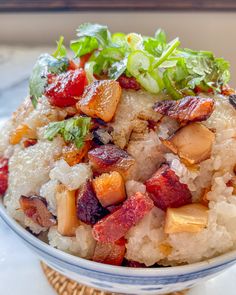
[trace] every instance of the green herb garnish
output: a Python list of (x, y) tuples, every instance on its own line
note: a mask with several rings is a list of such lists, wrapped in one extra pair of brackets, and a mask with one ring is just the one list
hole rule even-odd
[(85, 138), (89, 131), (90, 127), (91, 119), (88, 117), (74, 117), (67, 120), (62, 121), (58, 122), (53, 122), (49, 124), (44, 134), (44, 138), (49, 140), (51, 141), (53, 140), (55, 136), (60, 135), (62, 136), (66, 143), (67, 142), (73, 142), (79, 150), (82, 146), (83, 148)]
[(229, 63), (223, 59), (219, 58), (215, 58), (211, 52), (203, 51), (196, 51), (180, 48), (180, 42), (178, 38), (168, 42), (164, 31), (160, 29), (155, 33), (154, 37), (143, 36), (139, 34), (133, 33), (126, 35), (122, 33), (111, 34), (107, 27), (99, 24), (86, 24), (80, 25), (77, 31), (78, 39), (71, 42), (71, 48), (75, 53), (76, 56), (81, 56), (87, 53), (92, 53), (89, 62), (94, 62), (93, 67), (93, 72), (97, 75), (102, 75), (106, 74), (110, 79), (117, 79), (124, 73), (128, 76), (134, 76), (144, 89), (153, 93), (158, 93), (164, 89), (170, 95), (175, 99), (179, 99), (185, 93), (192, 93), (197, 85), (203, 91), (212, 90), (216, 92), (220, 92), (223, 85), (227, 84), (230, 78), (229, 69)]
[[(123, 74), (129, 77), (134, 77), (146, 91), (157, 94), (163, 91), (170, 95), (174, 99), (179, 99), (185, 95), (194, 95), (197, 89), (203, 92), (221, 92), (222, 87), (230, 81), (229, 63), (222, 58), (215, 58), (212, 52), (204, 51), (195, 51), (188, 49), (182, 49), (178, 38), (168, 42), (165, 32), (159, 28), (153, 37), (145, 36), (135, 33), (126, 34), (118, 32), (113, 34), (109, 31), (107, 26), (96, 24), (86, 23), (79, 26), (77, 30), (77, 39), (70, 42), (70, 47), (74, 54), (74, 58), (78, 58), (87, 54), (91, 54), (88, 60), (85, 64), (85, 69), (89, 83), (94, 81), (94, 76), (106, 76), (110, 79), (116, 80)], [(57, 44), (57, 50), (51, 55), (41, 55), (34, 68), (30, 81), (30, 93), (33, 105), (37, 105), (38, 98), (42, 96), (47, 85), (47, 73), (59, 74), (67, 69), (69, 61), (66, 55), (66, 49), (63, 43), (65, 38), (61, 36)]]
[(51, 55), (54, 57), (58, 59), (60, 59), (66, 56), (67, 54), (66, 48), (65, 47), (63, 43), (64, 41), (64, 37), (62, 36), (61, 35), (59, 41), (57, 41), (57, 48), (53, 54)]
[(48, 82), (47, 79), (47, 75), (50, 74), (58, 74), (62, 72), (66, 71), (67, 68), (69, 64), (69, 59), (65, 57), (58, 59), (48, 54), (42, 54), (38, 59), (33, 69), (29, 82), (29, 88), (31, 100), (34, 107), (38, 106), (37, 105), (38, 99), (43, 95)]

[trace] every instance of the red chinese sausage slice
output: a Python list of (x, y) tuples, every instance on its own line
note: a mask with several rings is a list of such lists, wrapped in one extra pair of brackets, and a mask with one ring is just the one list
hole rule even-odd
[(116, 171), (120, 173), (125, 179), (129, 172), (130, 168), (134, 165), (135, 161), (127, 152), (112, 144), (106, 144), (89, 151), (88, 156), (89, 159), (93, 170), (98, 173), (103, 173), (107, 172)]
[(129, 229), (135, 225), (152, 209), (154, 205), (152, 200), (148, 196), (138, 192), (137, 193), (125, 201), (121, 207), (121, 208), (107, 216), (94, 225), (93, 230), (93, 235), (96, 240), (100, 242), (109, 243), (113, 243), (121, 238), (127, 233)]
[(19, 201), (21, 208), (26, 216), (36, 223), (43, 227), (50, 227), (56, 224), (56, 221), (54, 217), (49, 211), (47, 208), (47, 205), (46, 200), (39, 196), (32, 196), (28, 197), (24, 196), (21, 196), (19, 200)]
[(128, 77), (124, 75), (123, 75), (119, 77), (117, 81), (118, 81), (121, 87), (121, 88), (125, 89), (129, 89), (136, 90), (136, 91), (141, 89), (141, 86), (140, 85), (134, 77)]
[(23, 141), (23, 144), (25, 148), (27, 148), (36, 144), (37, 144), (37, 139), (27, 139)]
[(157, 207), (163, 210), (165, 210), (170, 207), (171, 208), (176, 208), (188, 204), (192, 202), (192, 197), (187, 185), (180, 182), (178, 177), (173, 170), (172, 171), (167, 164), (163, 164), (159, 169), (150, 179), (146, 181), (146, 188), (154, 202)]
[(118, 266), (122, 264), (124, 257), (126, 249), (125, 244), (126, 242), (124, 238), (122, 238), (113, 243), (109, 243), (97, 242), (95, 249), (94, 255), (92, 260), (94, 261), (112, 265), (116, 265)]
[(78, 192), (77, 201), (77, 217), (82, 221), (87, 224), (93, 225), (110, 212), (107, 209), (103, 208), (96, 196), (92, 186), (91, 181), (87, 181), (83, 186)]
[(214, 108), (214, 100), (211, 98), (194, 97), (188, 96), (178, 101), (168, 100), (160, 101), (156, 103), (153, 108), (155, 111), (163, 115), (168, 116), (184, 124), (191, 122), (203, 121), (208, 119), (212, 113)]
[(70, 70), (64, 73), (62, 73), (55, 77), (51, 84), (47, 88), (45, 93), (51, 105), (59, 107), (66, 107), (75, 105), (78, 100), (75, 98), (81, 96), (87, 83), (86, 75), (84, 69), (78, 69), (74, 70)]
[(8, 187), (8, 159), (3, 157), (0, 157), (0, 195), (4, 195)]

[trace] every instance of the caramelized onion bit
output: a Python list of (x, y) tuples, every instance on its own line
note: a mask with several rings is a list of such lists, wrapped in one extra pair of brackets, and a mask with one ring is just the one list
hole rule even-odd
[(22, 195), (19, 200), (19, 201), (21, 208), (26, 216), (36, 223), (43, 227), (50, 227), (56, 224), (56, 221), (54, 217), (49, 211), (47, 208), (47, 205), (46, 200), (39, 196), (33, 196), (27, 197)]
[(90, 141), (86, 141), (83, 146), (79, 150), (74, 144), (70, 144), (68, 145), (63, 147), (62, 154), (62, 158), (69, 164), (67, 165), (73, 166), (81, 162), (87, 155), (89, 149), (91, 145)]
[(163, 115), (168, 116), (178, 121), (183, 124), (190, 122), (196, 122), (203, 121), (208, 119), (212, 113), (214, 108), (214, 100), (211, 98), (194, 97), (188, 96), (178, 101), (168, 100), (156, 102), (153, 108), (155, 111)]

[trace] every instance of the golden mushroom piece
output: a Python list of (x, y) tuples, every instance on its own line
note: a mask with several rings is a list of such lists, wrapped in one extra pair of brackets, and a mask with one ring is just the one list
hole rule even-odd
[(207, 207), (200, 204), (194, 203), (196, 204), (191, 204), (187, 205), (177, 208), (168, 208), (167, 211), (164, 231), (168, 234), (184, 232), (189, 232), (193, 233), (198, 232), (207, 227), (208, 219), (208, 209)]
[(185, 160), (190, 164), (197, 164), (211, 157), (211, 153), (212, 147), (215, 137), (214, 133), (207, 128), (203, 125), (199, 123), (192, 123), (188, 125), (179, 129), (176, 133), (166, 140), (162, 141), (164, 145), (181, 158)]

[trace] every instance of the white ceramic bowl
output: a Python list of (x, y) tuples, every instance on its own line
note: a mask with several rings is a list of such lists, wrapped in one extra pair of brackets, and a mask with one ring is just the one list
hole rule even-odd
[(17, 236), (42, 260), (54, 269), (66, 276), (80, 283), (100, 289), (125, 294), (162, 294), (173, 291), (178, 291), (186, 288), (190, 288), (196, 284), (215, 276), (235, 263), (236, 257), (236, 250), (215, 258), (207, 260), (203, 262), (183, 266), (160, 268), (132, 268), (112, 266), (94, 262), (71, 255), (56, 249), (43, 242), (26, 230), (7, 214), (2, 202), (0, 202), (0, 215), (2, 219)]

